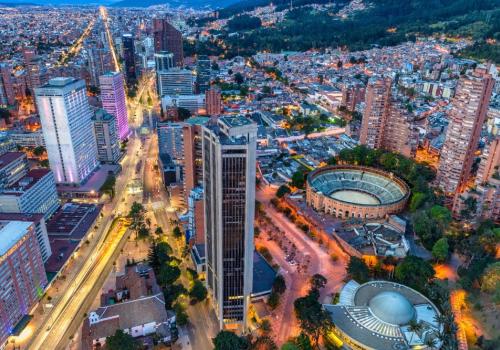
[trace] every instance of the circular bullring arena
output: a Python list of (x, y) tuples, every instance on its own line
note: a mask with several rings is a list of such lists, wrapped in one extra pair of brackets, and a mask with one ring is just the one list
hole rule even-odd
[(382, 218), (389, 214), (397, 213), (403, 210), (410, 195), (410, 189), (406, 183), (392, 174), (375, 168), (356, 166), (330, 166), (317, 169), (309, 174), (307, 180), (307, 204), (317, 211), (324, 212), (339, 218), (356, 218), (369, 219)]

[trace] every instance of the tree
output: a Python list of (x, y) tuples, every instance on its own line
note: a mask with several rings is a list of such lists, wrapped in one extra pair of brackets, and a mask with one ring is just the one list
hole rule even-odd
[(395, 276), (398, 281), (413, 288), (418, 290), (422, 290), (434, 276), (435, 273), (433, 267), (426, 261), (421, 258), (415, 256), (409, 255), (395, 268)]
[(132, 222), (130, 226), (137, 234), (139, 230), (143, 225), (144, 227), (144, 218), (145, 210), (144, 206), (140, 203), (134, 201), (129, 212), (128, 216), (131, 220)]
[(140, 347), (136, 340), (130, 335), (125, 333), (121, 329), (117, 329), (115, 334), (106, 338), (106, 349), (111, 350), (136, 350), (140, 349)]
[(184, 326), (187, 325), (188, 321), (189, 321), (187, 313), (186, 313), (184, 308), (180, 303), (176, 303), (173, 308), (175, 312), (176, 316), (176, 324), (180, 326)]
[(155, 230), (155, 234), (160, 235), (164, 234), (163, 233), (163, 230), (159, 225)]
[(283, 344), (280, 350), (302, 350), (294, 343), (289, 341)]
[(175, 226), (172, 232), (173, 236), (176, 238), (181, 238), (182, 236), (182, 232), (179, 227), (180, 226)]
[(323, 309), (321, 303), (319, 303), (319, 292), (316, 290), (311, 290), (305, 297), (297, 298), (294, 302), (295, 313), (299, 321), (300, 327), (304, 332), (312, 338), (314, 346), (317, 346), (319, 338), (322, 334), (331, 329), (333, 326), (329, 313)]
[(416, 193), (413, 193), (411, 198), (409, 208), (410, 212), (414, 212), (419, 208), (425, 203), (426, 197), (425, 193), (418, 192), (414, 192)]
[(319, 274), (315, 274), (310, 278), (311, 289), (315, 290), (319, 290), (325, 287), (327, 283), (327, 280), (323, 275)]
[(305, 183), (305, 174), (303, 170), (297, 170), (297, 171), (293, 173), (291, 182), (292, 186), (299, 188), (303, 188)]
[(198, 280), (195, 280), (189, 292), (190, 297), (194, 299), (195, 301), (200, 302), (206, 299), (207, 295), (207, 290), (202, 282)]
[(267, 302), (270, 308), (274, 310), (279, 305), (280, 301), (280, 295), (276, 292), (272, 291), (268, 298), (268, 300)]
[(45, 147), (41, 146), (37, 146), (39, 147), (35, 147), (33, 151), (33, 154), (38, 157), (42, 156), (46, 151)]
[(412, 332), (409, 343), (411, 344), (414, 334), (415, 334), (421, 330), (422, 330), (423, 326), (421, 322), (417, 322), (415, 319), (411, 319), (413, 320), (410, 320), (408, 328), (409, 331)]
[(112, 198), (114, 197), (115, 191), (116, 178), (113, 174), (109, 174), (107, 177), (106, 181), (105, 181), (100, 190), (104, 193), (106, 193)]
[(181, 294), (187, 294), (188, 292), (185, 287), (181, 284), (171, 284), (173, 285), (168, 285), (163, 289), (163, 293), (165, 301), (165, 307), (168, 311), (169, 310), (173, 308), (173, 305)]
[(489, 265), (485, 270), (481, 279), (481, 291), (488, 293), (493, 293), (493, 298), (496, 303), (500, 303), (500, 262), (496, 262)]
[(286, 283), (284, 278), (282, 275), (278, 274), (275, 278), (273, 283), (272, 290), (277, 293), (282, 294), (285, 292), (286, 288)]
[(249, 343), (247, 339), (242, 337), (237, 336), (235, 333), (228, 331), (223, 330), (218, 333), (216, 337), (212, 339), (214, 346), (214, 350), (245, 350), (249, 349)]
[(178, 266), (173, 266), (170, 264), (164, 263), (160, 268), (160, 272), (158, 276), (158, 280), (160, 285), (164, 286), (172, 284), (180, 277), (181, 272)]
[(239, 85), (243, 84), (244, 80), (244, 78), (242, 74), (238, 72), (236, 73), (235, 73), (233, 78), (234, 78), (235, 83)]
[(433, 205), (430, 210), (430, 214), (431, 218), (435, 220), (441, 227), (444, 231), (444, 228), (450, 224), (452, 220), (452, 216), (450, 210), (445, 207), (438, 205)]
[(276, 196), (279, 198), (281, 198), (288, 193), (292, 192), (291, 191), (291, 189), (286, 185), (281, 185), (278, 189), (276, 193)]
[(270, 333), (272, 329), (271, 327), (271, 323), (270, 323), (269, 319), (263, 319), (260, 324), (259, 327), (260, 332), (264, 335), (266, 335)]
[(359, 283), (364, 283), (368, 281), (369, 275), (369, 269), (364, 260), (354, 256), (351, 256), (347, 268), (347, 272), (351, 279), (353, 279)]
[(444, 261), (447, 259), (449, 250), (449, 246), (447, 238), (443, 237), (442, 237), (435, 243), (432, 249), (432, 254), (434, 258), (438, 261)]
[(255, 339), (251, 344), (250, 348), (253, 350), (276, 350), (278, 349), (276, 344), (270, 336), (264, 335), (265, 336), (260, 336)]
[(179, 120), (183, 121), (191, 117), (191, 112), (187, 109), (182, 107), (178, 107), (177, 109), (177, 113)]

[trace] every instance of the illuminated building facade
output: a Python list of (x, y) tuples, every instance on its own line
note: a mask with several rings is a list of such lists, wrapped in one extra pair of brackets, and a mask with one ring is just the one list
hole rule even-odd
[(36, 101), (39, 110), (41, 123), (50, 166), (55, 175), (56, 183), (63, 184), (80, 184), (85, 181), (98, 165), (96, 144), (92, 129), (92, 113), (86, 94), (85, 81), (67, 77), (53, 78), (43, 87), (35, 89)]
[(183, 43), (182, 36), (181, 32), (169, 23), (167, 19), (153, 19), (153, 23), (154, 43), (155, 52), (165, 51), (173, 53), (174, 63), (175, 66), (180, 67), (183, 65), (184, 56), (183, 55)]
[(109, 72), (99, 77), (103, 109), (116, 118), (116, 126), (119, 139), (123, 140), (128, 137), (130, 132), (128, 122), (128, 114), (127, 110), (123, 76), (118, 72)]

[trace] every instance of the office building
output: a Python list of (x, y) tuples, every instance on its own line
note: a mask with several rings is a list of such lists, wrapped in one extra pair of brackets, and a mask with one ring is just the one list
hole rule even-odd
[(392, 82), (390, 78), (386, 78), (374, 77), (369, 80), (366, 92), (365, 102), (366, 104), (363, 115), (360, 133), (360, 143), (371, 148), (381, 148), (383, 143), (383, 135), (386, 122), (390, 107), (391, 87)]
[(211, 62), (207, 55), (198, 55), (196, 68), (197, 76), (196, 80), (198, 93), (203, 94), (208, 90), (210, 86), (211, 72)]
[(11, 105), (15, 104), (15, 96), (11, 78), (11, 68), (9, 64), (5, 63), (0, 63), (0, 105)]
[(42, 259), (44, 263), (48, 260), (52, 253), (47, 230), (45, 219), (43, 214), (34, 214), (12, 213), (0, 213), (0, 225), (7, 222), (12, 221), (20, 221), (33, 223), (35, 230), (35, 234), (39, 247)]
[(109, 72), (99, 77), (102, 105), (105, 111), (115, 117), (116, 123), (117, 133), (120, 140), (123, 140), (128, 137), (129, 133), (128, 116), (123, 76), (118, 72)]
[(161, 102), (165, 113), (167, 113), (168, 109), (175, 108), (183, 108), (188, 110), (193, 115), (206, 115), (206, 105), (205, 94), (200, 94), (198, 95), (166, 95), (162, 97)]
[(0, 156), (0, 189), (6, 188), (12, 186), (22, 178), (28, 173), (29, 167), (28, 161), (25, 153), (21, 152), (7, 152)]
[(154, 54), (155, 62), (155, 69), (158, 71), (166, 71), (174, 67), (174, 60), (173, 53), (166, 51), (161, 51)]
[(8, 152), (11, 152), (16, 150), (17, 149), (15, 144), (10, 136), (10, 133), (2, 131), (0, 131), (0, 156)]
[(436, 179), (437, 185), (449, 196), (463, 191), (470, 176), (472, 165), (474, 161), (482, 127), (484, 123), (494, 83), (494, 80), (486, 67), (480, 66), (459, 79), (455, 95), (451, 102), (451, 108), (448, 113), (450, 122), (448, 126), (446, 137), (441, 153)]
[(132, 34), (124, 34), (122, 37), (123, 53), (123, 57), (125, 69), (125, 75), (127, 84), (134, 85), (137, 81), (136, 67), (135, 58), (135, 53), (134, 38)]
[(5, 213), (22, 213), (26, 214), (33, 213), (43, 214), (46, 220), (59, 208), (59, 200), (53, 174), (49, 169), (32, 169), (22, 178), (11, 186), (3, 188), (0, 192), (0, 212)]
[(117, 163), (120, 157), (120, 147), (117, 133), (116, 118), (102, 109), (98, 109), (95, 113), (92, 119), (97, 148), (97, 155), (100, 162), (112, 164)]
[(203, 185), (202, 138), (202, 126), (206, 124), (209, 120), (207, 117), (192, 117), (185, 121), (183, 129), (183, 147), (184, 151), (183, 160), (184, 167), (183, 176), (183, 184), (186, 203), (192, 190), (195, 188)]
[(219, 323), (221, 329), (227, 324), (239, 324), (247, 330), (247, 320), (253, 281), (254, 227), (256, 159), (256, 148), (257, 126), (250, 119), (240, 116), (220, 117), (217, 122), (203, 127), (203, 175), (205, 210), (205, 223), (207, 284)]
[(177, 67), (182, 67), (184, 58), (183, 55), (183, 44), (182, 35), (180, 31), (178, 30), (167, 21), (167, 19), (161, 19), (157, 18), (153, 19), (153, 23), (154, 43), (155, 52), (165, 51), (173, 53), (174, 65)]
[(80, 184), (85, 181), (98, 165), (96, 145), (92, 129), (92, 112), (86, 94), (85, 81), (67, 77), (53, 78), (48, 84), (36, 89), (36, 101), (39, 111), (50, 167), (54, 173), (57, 184)]
[(0, 344), (5, 344), (15, 327), (32, 309), (44, 294), (44, 290), (47, 284), (47, 279), (35, 232), (34, 224), (30, 222), (14, 221), (0, 223), (0, 298), (2, 302), (0, 306)]
[(221, 114), (222, 112), (222, 102), (221, 93), (219, 89), (214, 87), (212, 87), (205, 92), (206, 108), (207, 115), (212, 116), (217, 116)]
[(45, 143), (43, 137), (43, 132), (41, 129), (34, 131), (30, 131), (22, 129), (13, 129), (8, 132), (10, 138), (14, 146), (32, 148), (41, 147), (39, 146), (45, 147)]
[(159, 96), (172, 95), (192, 95), (194, 91), (193, 88), (194, 80), (192, 71), (184, 69), (172, 68), (172, 69), (160, 71), (157, 71), (158, 89)]

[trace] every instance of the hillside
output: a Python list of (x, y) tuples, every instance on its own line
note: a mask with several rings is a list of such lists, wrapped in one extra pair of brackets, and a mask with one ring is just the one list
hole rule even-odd
[(183, 7), (204, 8), (210, 8), (214, 9), (219, 8), (224, 8), (235, 4), (239, 0), (143, 0), (139, 1), (135, 0), (123, 0), (115, 3), (110, 6), (117, 7), (146, 7), (158, 5), (168, 4), (172, 7), (178, 7), (185, 6)]
[[(284, 20), (269, 27), (261, 27), (257, 29), (236, 31), (237, 35), (229, 35), (229, 29), (222, 34), (229, 49), (227, 55), (248, 54), (264, 50), (276, 52), (283, 51), (302, 51), (314, 48), (319, 49), (329, 47), (345, 47), (351, 50), (367, 49), (375, 45), (395, 45), (401, 42), (414, 39), (419, 35), (446, 34), (450, 36), (470, 37), (482, 43), (482, 58), (500, 60), (495, 54), (498, 50), (498, 43), (500, 39), (500, 0), (484, 0), (480, 1), (462, 0), (371, 0), (365, 10), (354, 12), (346, 17), (338, 17), (338, 11), (349, 1), (332, 1), (337, 7), (314, 8), (310, 6), (297, 7), (287, 13)], [(230, 6), (221, 12), (240, 13), (240, 8), (251, 5), (251, 0), (243, 0), (243, 2)], [(330, 3), (330, 1), (318, 0), (295, 0), (294, 5), (300, 2)], [(272, 3), (281, 6), (284, 0), (276, 0)], [(210, 52), (217, 52), (216, 48), (211, 47)]]

